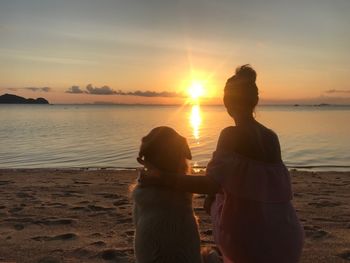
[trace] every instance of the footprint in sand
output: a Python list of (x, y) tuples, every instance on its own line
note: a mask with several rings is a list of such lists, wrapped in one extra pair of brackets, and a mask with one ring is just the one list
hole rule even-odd
[(97, 241), (90, 244), (90, 245), (98, 247), (105, 247), (106, 245), (106, 243), (102, 241)]
[(74, 184), (84, 185), (88, 185), (92, 184), (92, 183), (84, 181), (74, 181)]
[(73, 254), (74, 256), (79, 258), (80, 260), (83, 257), (91, 257), (94, 253), (93, 251), (83, 247), (82, 248), (78, 248), (73, 251)]
[(47, 236), (36, 236), (38, 237), (33, 237), (30, 239), (37, 241), (50, 241), (51, 239), (51, 237)]
[(322, 193), (327, 195), (333, 193), (337, 192), (333, 190), (325, 190), (320, 193)]
[(77, 206), (70, 208), (70, 210), (77, 211), (83, 211), (87, 212), (90, 211), (87, 207)]
[(29, 194), (25, 192), (20, 192), (16, 193), (16, 196), (20, 198), (34, 198), (33, 195)]
[(94, 233), (89, 236), (89, 237), (98, 238), (103, 236), (101, 233), (97, 232), (98, 233)]
[(14, 182), (6, 180), (1, 180), (0, 182), (0, 186), (9, 185), (7, 184), (11, 184)]
[(90, 208), (90, 211), (98, 212), (102, 211), (106, 212), (110, 211), (114, 211), (115, 209), (116, 208), (105, 207), (93, 205), (89, 205), (87, 206), (89, 210)]
[(5, 222), (16, 223), (32, 224), (36, 221), (31, 217), (23, 217), (19, 218), (15, 217), (9, 217), (4, 219)]
[(56, 208), (63, 208), (68, 206), (67, 204), (55, 202), (53, 203), (48, 202), (48, 203), (45, 204), (46, 206)]
[(65, 233), (67, 234), (63, 234), (52, 237), (51, 240), (74, 240), (78, 238), (78, 236), (74, 233)]
[(110, 199), (116, 199), (121, 198), (121, 195), (108, 193), (98, 193), (95, 195), (99, 195), (103, 197), (103, 198)]
[(119, 260), (128, 256), (133, 253), (133, 249), (129, 248), (125, 248), (127, 249), (107, 249), (99, 253), (98, 256), (105, 260), (119, 262)]
[(68, 218), (46, 218), (44, 219), (40, 219), (33, 222), (34, 224), (38, 224), (51, 226), (64, 225), (70, 225), (76, 222), (76, 220)]
[(132, 218), (119, 218), (121, 219), (117, 219), (117, 223), (121, 224), (126, 223), (132, 223)]
[(37, 263), (61, 263), (61, 261), (59, 259), (49, 256), (45, 257), (44, 257), (38, 260)]
[(345, 260), (346, 260), (350, 261), (350, 251), (345, 251), (347, 252), (344, 252), (338, 255), (340, 257)]
[(129, 201), (126, 199), (120, 199), (122, 200), (118, 200), (114, 202), (113, 203), (114, 206), (120, 206), (129, 204)]
[(24, 229), (24, 225), (20, 224), (15, 224), (14, 227), (17, 231), (23, 230)]
[(125, 235), (128, 236), (134, 236), (135, 231), (133, 230), (127, 230), (126, 232), (125, 230)]
[(319, 226), (309, 226), (305, 225), (304, 228), (306, 237), (309, 238), (315, 239), (319, 239), (327, 237), (330, 235), (327, 231), (322, 230)]
[(335, 207), (341, 205), (341, 203), (339, 202), (334, 202), (326, 200), (318, 202), (311, 202), (307, 204), (310, 205), (311, 205), (317, 208), (326, 207)]
[(312, 220), (326, 222), (331, 222), (334, 221), (328, 218), (311, 218)]
[(68, 241), (77, 239), (79, 237), (74, 233), (64, 233), (66, 234), (57, 235), (52, 237), (48, 236), (39, 236), (31, 238), (32, 240), (39, 241), (55, 241), (57, 240)]

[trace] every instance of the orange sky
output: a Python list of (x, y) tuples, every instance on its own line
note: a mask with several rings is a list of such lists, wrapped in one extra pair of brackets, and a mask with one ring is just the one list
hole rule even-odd
[[(112, 93), (120, 90), (124, 92), (144, 91), (185, 93), (193, 81), (200, 81), (205, 88), (203, 103), (221, 103), (222, 91), (227, 78), (231, 76), (237, 66), (250, 63), (258, 73), (257, 83), (260, 90), (260, 97), (263, 103), (324, 103), (350, 103), (350, 90), (348, 82), (350, 67), (350, 45), (349, 18), (350, 1), (335, 0), (331, 2), (322, 0), (298, 1), (218, 1), (172, 1), (168, 0), (140, 1), (88, 1), (78, 0), (70, 2), (60, 1), (19, 0), (15, 1), (1, 1), (0, 8), (0, 94), (11, 93), (27, 97), (45, 97), (52, 103), (92, 103), (99, 102), (122, 103), (144, 103), (179, 104), (185, 101), (181, 98), (169, 98), (137, 96), (122, 96)], [(87, 84), (91, 84), (97, 93), (102, 86), (109, 86), (112, 95), (76, 94), (65, 93), (73, 86), (78, 86), (80, 91), (85, 92)], [(39, 90), (44, 87), (50, 87), (45, 92)]]

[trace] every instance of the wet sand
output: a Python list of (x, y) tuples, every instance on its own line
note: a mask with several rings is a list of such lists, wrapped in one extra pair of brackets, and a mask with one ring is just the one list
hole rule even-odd
[[(133, 251), (133, 240), (134, 230), (131, 213), (131, 202), (129, 196), (129, 187), (135, 180), (137, 175), (135, 171), (88, 170), (32, 169), (21, 169), (19, 170), (0, 170), (0, 262), (38, 262), (42, 263), (67, 262), (134, 262)], [(294, 191), (294, 203), (305, 229), (306, 237), (306, 242), (303, 253), (302, 262), (306, 263), (317, 262), (350, 262), (350, 172), (311, 172), (291, 171)], [(194, 198), (194, 210), (199, 219), (202, 246), (214, 246), (210, 221), (209, 217), (205, 213), (202, 206), (204, 196), (197, 194)]]

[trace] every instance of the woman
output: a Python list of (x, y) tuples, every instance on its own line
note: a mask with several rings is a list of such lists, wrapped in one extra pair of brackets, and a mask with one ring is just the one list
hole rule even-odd
[(235, 75), (227, 81), (224, 92), (224, 103), (228, 113), (235, 120), (235, 126), (227, 127), (221, 132), (216, 149), (206, 171), (206, 176), (200, 176), (182, 177), (175, 181), (165, 181), (156, 176), (158, 171), (149, 171), (149, 176), (141, 179), (144, 184), (152, 184), (156, 183), (192, 193), (199, 193), (216, 194), (214, 202), (206, 201), (210, 203), (210, 211), (214, 227), (214, 238), (223, 255), (225, 263), (256, 263), (267, 262), (290, 263), (299, 262), (303, 244), (304, 234), (291, 202), (292, 196), (290, 176), (282, 160), (278, 137), (275, 133), (255, 120), (253, 114), (259, 98), (256, 83), (256, 73), (248, 64), (238, 68)]

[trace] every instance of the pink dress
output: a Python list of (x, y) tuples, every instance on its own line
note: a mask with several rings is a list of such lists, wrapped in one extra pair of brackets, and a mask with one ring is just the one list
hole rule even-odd
[(216, 199), (211, 208), (211, 214), (214, 227), (214, 238), (224, 256), (224, 263), (261, 263), (265, 262), (274, 263), (294, 263), (299, 262), (303, 245), (304, 233), (291, 202), (292, 196), (290, 177), (289, 173), (283, 162), (273, 164), (254, 160), (235, 153), (224, 153), (215, 151), (207, 169), (207, 175), (221, 185), (221, 192), (216, 195)]

